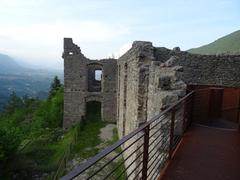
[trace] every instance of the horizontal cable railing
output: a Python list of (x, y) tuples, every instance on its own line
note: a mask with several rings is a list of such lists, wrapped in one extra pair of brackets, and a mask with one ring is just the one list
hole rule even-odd
[(190, 93), (168, 108), (132, 132), (104, 150), (95, 156), (71, 171), (68, 174), (61, 178), (62, 180), (77, 179), (141, 179), (145, 180), (148, 179), (156, 179), (161, 174), (161, 170), (172, 157), (173, 153), (180, 141), (186, 129), (190, 124), (192, 116), (192, 112), (193, 96), (194, 92), (190, 92)]

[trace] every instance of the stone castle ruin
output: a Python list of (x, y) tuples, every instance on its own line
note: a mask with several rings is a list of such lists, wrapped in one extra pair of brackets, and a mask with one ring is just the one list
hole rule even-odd
[[(118, 131), (120, 138), (128, 134), (178, 100), (186, 94), (189, 85), (204, 85), (232, 87), (240, 87), (240, 55), (197, 55), (182, 51), (177, 47), (172, 50), (162, 47), (154, 47), (151, 42), (137, 41), (134, 42), (131, 49), (118, 59), (113, 59), (91, 60), (85, 57), (78, 46), (74, 44), (71, 38), (64, 38), (64, 50), (63, 54), (64, 62), (64, 121), (63, 125), (65, 129), (69, 128), (73, 124), (82, 120), (86, 113), (86, 104), (91, 101), (97, 101), (101, 103), (101, 115), (103, 121), (111, 122), (117, 124)], [(138, 148), (138, 145), (135, 145), (129, 148), (131, 153)], [(101, 78), (97, 78), (97, 72), (101, 72)], [(131, 164), (131, 158), (124, 165)], [(131, 167), (133, 168), (137, 166), (138, 162)], [(128, 144), (123, 145), (128, 147)]]
[[(116, 101), (117, 93), (117, 60), (113, 59), (91, 60), (87, 58), (82, 54), (80, 49), (77, 45), (73, 44), (72, 39), (66, 38), (64, 40), (64, 51), (63, 55), (64, 61), (64, 84), (65, 88), (64, 97), (64, 122), (63, 124), (64, 128), (68, 128), (73, 124), (80, 121), (85, 116), (86, 112), (86, 103), (92, 101), (97, 101), (101, 103), (101, 112), (102, 120), (109, 122), (116, 122), (116, 117), (117, 105)], [(100, 79), (97, 79), (97, 75), (96, 72), (102, 72)]]
[[(117, 123), (119, 132), (121, 137), (127, 134), (180, 98), (184, 96), (186, 92), (187, 85), (213, 85), (233, 87), (240, 87), (240, 55), (197, 55), (182, 51), (177, 47), (172, 50), (161, 47), (154, 47), (151, 42), (138, 41), (134, 42), (131, 49), (118, 59), (111, 59), (91, 60), (85, 57), (78, 46), (74, 44), (71, 38), (64, 38), (64, 50), (63, 54), (64, 62), (64, 84), (65, 88), (64, 97), (64, 128), (68, 128), (73, 124), (80, 121), (86, 115), (86, 103), (92, 101), (97, 101), (101, 103), (102, 121)], [(97, 80), (97, 72), (101, 72), (101, 78)]]

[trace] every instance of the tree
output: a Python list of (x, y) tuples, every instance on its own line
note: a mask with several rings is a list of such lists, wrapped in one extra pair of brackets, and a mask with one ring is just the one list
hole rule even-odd
[(5, 107), (5, 112), (10, 113), (14, 112), (16, 109), (21, 108), (24, 106), (24, 103), (22, 99), (16, 95), (17, 94), (13, 91), (10, 95), (7, 105)]
[(46, 128), (53, 128), (62, 127), (63, 115), (63, 103), (64, 91), (62, 86), (56, 93), (56, 94), (46, 101), (43, 101), (34, 113), (33, 119), (35, 124), (32, 126), (39, 128), (41, 127)]
[(49, 94), (48, 99), (50, 99), (54, 96), (55, 96), (57, 91), (62, 87), (62, 85), (60, 81), (57, 76), (55, 76), (53, 82), (51, 84)]
[(13, 157), (14, 153), (16, 152), (19, 145), (21, 141), (20, 142), (21, 138), (19, 137), (21, 137), (19, 129), (16, 127), (11, 126), (3, 127), (2, 123), (0, 129), (0, 169), (1, 167), (2, 169), (1, 164), (5, 164), (3, 162), (12, 157)]

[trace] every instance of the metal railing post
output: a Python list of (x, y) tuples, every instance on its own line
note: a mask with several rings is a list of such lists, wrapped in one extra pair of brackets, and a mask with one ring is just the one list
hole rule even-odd
[(182, 137), (186, 129), (186, 111), (187, 105), (186, 101), (183, 101), (183, 112), (184, 110), (183, 115), (182, 126), (182, 130), (181, 135)]
[(142, 180), (147, 180), (147, 175), (148, 165), (148, 161), (149, 153), (148, 155), (149, 145), (149, 125), (145, 127), (144, 132), (144, 139), (143, 154), (143, 161), (142, 176)]
[(238, 130), (240, 133), (240, 107), (238, 110)]
[(238, 125), (238, 130), (240, 133), (240, 89), (239, 91), (239, 96), (238, 109), (237, 115)]
[(190, 115), (190, 120), (188, 120), (189, 122), (188, 121), (187, 126), (190, 126), (191, 124), (194, 120), (194, 109), (195, 111), (194, 107), (195, 103), (194, 101), (196, 96), (196, 92), (195, 90), (191, 96), (190, 95), (191, 100)]
[(173, 150), (174, 136), (174, 129), (175, 117), (175, 113), (176, 111), (174, 107), (171, 112), (171, 119), (170, 132), (170, 136), (169, 151), (169, 159), (173, 158), (172, 157)]

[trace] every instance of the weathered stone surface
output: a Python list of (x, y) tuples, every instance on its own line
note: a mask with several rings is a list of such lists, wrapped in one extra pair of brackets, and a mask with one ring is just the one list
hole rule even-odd
[(165, 48), (154, 48), (155, 54), (155, 60), (161, 62), (165, 62), (173, 56), (177, 57), (179, 59), (173, 64), (176, 66), (183, 66), (183, 72), (182, 79), (186, 84), (201, 85), (215, 85), (231, 87), (240, 87), (240, 55), (203, 55), (191, 54), (187, 52), (170, 50)]
[[(85, 102), (91, 100), (102, 101), (102, 115), (104, 120), (113, 122), (117, 122), (118, 131), (120, 138), (128, 134), (145, 122), (149, 120), (174, 103), (186, 94), (187, 85), (215, 85), (233, 87), (240, 87), (240, 55), (196, 55), (181, 51), (180, 48), (169, 49), (161, 47), (153, 47), (151, 42), (137, 41), (134, 42), (131, 49), (117, 60), (111, 59), (106, 59), (98, 61), (92, 61), (86, 58), (81, 52), (80, 48), (72, 43), (71, 39), (65, 39), (64, 51), (63, 55), (64, 59), (65, 75), (64, 116), (64, 127), (68, 127), (75, 122), (80, 120), (81, 116), (85, 116)], [(101, 92), (88, 92), (92, 90), (99, 90), (99, 83), (89, 89), (87, 84), (92, 84), (91, 73), (97, 69), (103, 69), (101, 88)], [(126, 161), (126, 165), (131, 164), (135, 157), (142, 152), (140, 145), (141, 141), (130, 147), (123, 155), (125, 158), (132, 152), (138, 149), (134, 155)], [(159, 133), (163, 133), (162, 138), (166, 138), (163, 134), (169, 134), (168, 130), (161, 124), (169, 123), (169, 118), (166, 118), (163, 123), (159, 123)], [(182, 120), (176, 121), (176, 131), (181, 135), (182, 125)], [(139, 163), (137, 160), (128, 170), (129, 174)], [(135, 139), (141, 135), (140, 133), (132, 140), (124, 144), (122, 148), (126, 147)], [(164, 148), (162, 151), (156, 154), (160, 158), (164, 158)], [(182, 117), (183, 110), (179, 109), (179, 117)]]
[(165, 66), (170, 67), (174, 65), (177, 61), (177, 57), (173, 56), (171, 56), (170, 59), (169, 59), (165, 62)]
[[(102, 118), (104, 121), (116, 123), (116, 102), (117, 98), (116, 97), (117, 93), (116, 89), (117, 73), (117, 61), (113, 59), (91, 60), (85, 57), (81, 52), (80, 48), (72, 42), (72, 39), (68, 38), (64, 38), (64, 51), (63, 53), (64, 63), (64, 120), (63, 125), (65, 129), (69, 127), (75, 123), (81, 121), (82, 117), (84, 117), (86, 113), (86, 103), (90, 101), (97, 101), (101, 102), (102, 114)], [(102, 78), (100, 82), (95, 79), (95, 70), (102, 70)]]
[(158, 87), (162, 89), (163, 90), (170, 90), (171, 84), (171, 76), (161, 76), (163, 77), (159, 77), (159, 82)]
[(174, 67), (173, 67), (175, 71), (182, 72), (184, 71), (184, 68), (181, 66), (176, 66)]
[(180, 47), (175, 47), (174, 46), (173, 51), (180, 52)]

